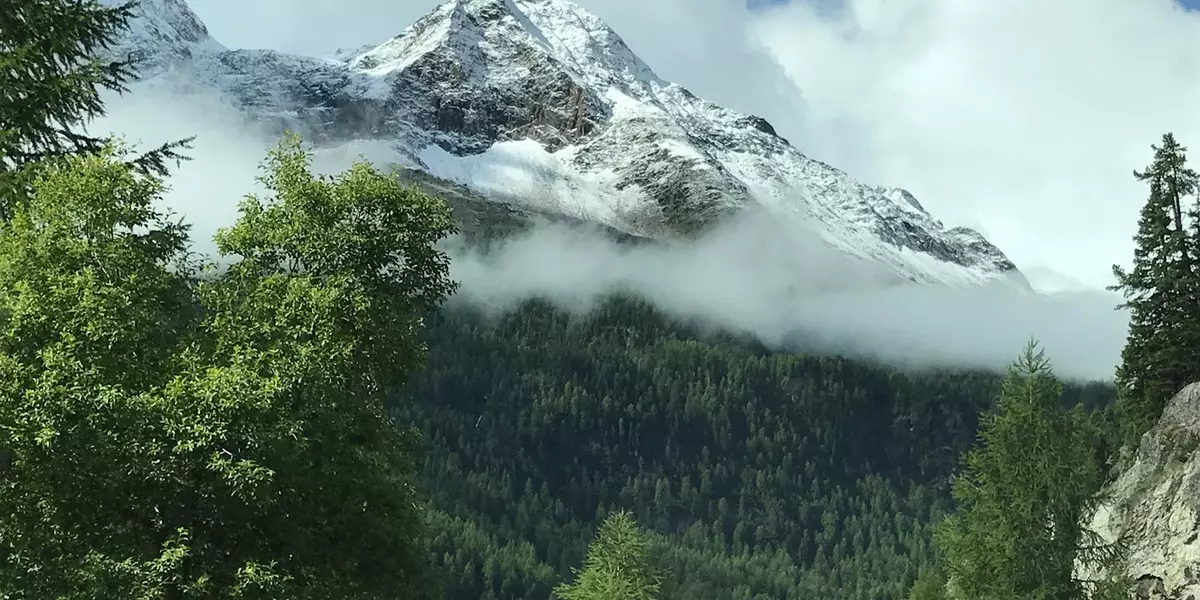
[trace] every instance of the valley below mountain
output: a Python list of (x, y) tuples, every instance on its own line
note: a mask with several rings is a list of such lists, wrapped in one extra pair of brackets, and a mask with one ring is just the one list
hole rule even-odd
[[(1080, 156), (1037, 142), (1094, 125), (1069, 103), (1070, 123), (978, 122), (998, 107), (1040, 97), (1029, 82), (962, 78), (981, 56), (937, 51), (938, 69), (899, 69), (921, 93), (861, 95), (857, 99), (909, 115), (859, 138), (791, 120), (784, 126), (706, 100), (655, 73), (607, 23), (568, 0), (448, 0), (370, 44), (315, 57), (222, 45), (185, 0), (25, 0), (8, 4), (0, 24), (0, 545), (0, 598), (431, 600), (1195, 600), (1200, 583), (1200, 177), (1174, 133), (1161, 134), (1148, 166), (1131, 174), (1144, 195), (1128, 263), (1094, 276), (1115, 255), (1076, 245), (1113, 237), (1095, 216), (1128, 196), (1113, 173), (1128, 167), (1125, 100), (1098, 114), (1106, 147)], [(366, 4), (345, 9), (355, 31), (339, 33), (331, 20), (293, 32), (315, 7), (293, 2), (260, 25), (235, 0), (191, 0), (220, 30), (246, 24), (249, 39), (299, 35), (310, 48), (372, 26)], [(798, 69), (774, 46), (770, 57), (823, 119), (835, 86), (891, 92), (891, 69), (809, 53), (813, 68)], [(963, 201), (981, 230), (943, 224), (905, 189), (869, 184), (815, 158), (838, 144), (904, 158), (904, 168), (837, 154), (863, 170), (911, 181), (939, 202)], [(1003, 74), (1029, 69), (1029, 56), (1079, 65), (1093, 54), (981, 52)], [(985, 229), (1014, 242), (1027, 274), (979, 232)], [(983, 45), (935, 9), (955, 38)], [(807, 11), (809, 7), (751, 5), (735, 11)], [(926, 125), (954, 123), (955, 141)], [(724, 31), (731, 13), (704, 15)], [(883, 74), (888, 86), (859, 86)]]
[[(613, 297), (583, 315), (532, 300), (499, 317), (465, 305), (448, 307), (429, 324), (430, 365), (411, 387), (395, 395), (392, 405), (398, 421), (422, 430), (429, 449), (422, 480), (434, 499), (436, 533), (432, 552), (448, 582), (447, 600), (542, 599), (582, 561), (599, 515), (625, 508), (650, 531), (655, 558), (666, 574), (662, 598), (674, 600), (810, 599), (903, 600), (919, 574), (933, 565), (932, 526), (953, 508), (948, 485), (962, 454), (974, 443), (981, 413), (992, 408), (1002, 376), (982, 369), (898, 369), (869, 361), (772, 351), (749, 338), (680, 324), (641, 300)], [(1069, 384), (1061, 402), (1096, 409), (1111, 405), (1114, 391), (1109, 383)]]
[(143, 61), (131, 96), (211, 103), (259, 141), (296, 130), (312, 145), (320, 170), (337, 171), (357, 154), (449, 205), (460, 232), (442, 245), (464, 290), (428, 320), (429, 364), (408, 387), (390, 393), (389, 411), (423, 439), (422, 487), (429, 495), (432, 559), (446, 583), (445, 600), (544, 600), (581, 565), (598, 521), (623, 508), (648, 530), (655, 559), (665, 574), (661, 598), (676, 600), (810, 599), (901, 600), (935, 561), (932, 527), (951, 511), (950, 481), (1000, 390), (1000, 370), (1034, 330), (1060, 354), (1068, 381), (1062, 402), (1104, 415), (1116, 392), (1106, 379), (1126, 328), (1108, 298), (1043, 299), (1004, 253), (973, 229), (945, 226), (904, 189), (873, 186), (806, 155), (763, 119), (715, 105), (654, 74), (605, 23), (565, 0), (452, 0), (385, 41), (319, 58), (224, 47), (181, 0), (143, 0), (135, 25), (115, 50)]

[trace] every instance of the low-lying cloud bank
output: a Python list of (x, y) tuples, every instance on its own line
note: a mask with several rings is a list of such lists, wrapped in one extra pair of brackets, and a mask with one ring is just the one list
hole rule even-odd
[(1061, 376), (1084, 379), (1110, 379), (1126, 335), (1127, 313), (1114, 309), (1120, 298), (1105, 292), (1032, 293), (1006, 281), (987, 286), (954, 289), (898, 283), (892, 277), (814, 244), (781, 246), (764, 236), (761, 220), (751, 218), (687, 244), (633, 247), (617, 245), (599, 234), (562, 226), (544, 225), (485, 254), (452, 245), (452, 275), (462, 283), (462, 298), (500, 312), (533, 295), (582, 311), (604, 295), (619, 291), (639, 294), (674, 315), (752, 334), (767, 344), (779, 347), (818, 346), (907, 366), (1006, 367), (1031, 337), (1039, 340)]
[[(585, 310), (594, 301), (617, 290), (639, 294), (674, 315), (753, 334), (769, 345), (818, 337), (839, 350), (912, 366), (954, 366), (1004, 368), (1032, 336), (1041, 341), (1062, 377), (1109, 380), (1126, 335), (1127, 315), (1114, 309), (1120, 298), (1104, 292), (1034, 294), (1007, 283), (983, 288), (951, 289), (904, 285), (874, 267), (854, 261), (812, 240), (817, 238), (795, 231), (782, 240), (772, 221), (751, 214), (693, 242), (635, 247), (618, 245), (600, 234), (561, 226), (541, 226), (484, 254), (448, 239), (446, 246), (452, 257), (452, 276), (463, 284), (458, 300), (501, 311), (530, 296), (544, 296), (572, 309)], [(170, 179), (165, 204), (191, 224), (197, 251), (213, 255), (212, 233), (236, 220), (238, 203), (248, 192), (261, 192), (258, 167), (274, 140), (213, 97), (144, 91), (108, 100), (109, 114), (91, 127), (94, 132), (115, 132), (144, 147), (197, 134), (191, 161), (181, 164)], [(340, 170), (362, 155), (381, 167), (394, 158), (385, 145), (371, 144), (318, 152), (313, 166), (322, 173)]]

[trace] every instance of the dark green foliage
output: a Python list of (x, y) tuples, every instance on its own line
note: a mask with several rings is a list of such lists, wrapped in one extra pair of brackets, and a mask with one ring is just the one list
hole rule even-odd
[[(665, 578), (660, 598), (685, 600), (831, 597), (853, 599), (905, 598), (917, 573), (932, 563), (931, 525), (950, 509), (948, 478), (975, 437), (977, 414), (991, 405), (999, 390), (999, 375), (950, 371), (906, 373), (860, 361), (772, 352), (729, 336), (701, 336), (637, 300), (613, 298), (588, 315), (574, 315), (534, 300), (494, 320), (462, 307), (447, 309), (430, 322), (430, 365), (395, 410), (402, 422), (420, 424), (430, 448), (424, 477), (436, 508), (475, 526), (495, 544), (482, 550), (479, 541), (460, 547), (445, 531), (435, 556), (452, 576), (446, 598), (464, 600), (486, 597), (540, 600), (582, 563), (598, 515), (625, 508), (647, 529)], [(1111, 387), (1071, 387), (1071, 398), (1102, 406), (1111, 401)], [(531, 544), (537, 560), (506, 558), (516, 542)]]
[(955, 480), (952, 491), (958, 510), (938, 527), (936, 538), (954, 598), (965, 600), (1064, 600), (1085, 598), (1083, 585), (1072, 577), (1076, 558), (1099, 559), (1097, 543), (1079, 524), (1091, 508), (1103, 478), (1095, 454), (1099, 433), (1092, 419), (1079, 407), (1068, 410), (1061, 406), (1062, 384), (1055, 378), (1045, 357), (1032, 343), (1009, 370), (995, 411), (987, 414), (980, 429), (979, 446), (968, 452), (965, 469)]
[(908, 600), (948, 600), (947, 585), (948, 578), (939, 564), (921, 572), (908, 596)]
[[(99, 152), (107, 140), (84, 133), (83, 128), (91, 120), (103, 114), (102, 92), (126, 92), (125, 84), (135, 76), (132, 62), (103, 57), (128, 25), (135, 3), (107, 7), (96, 0), (4, 0), (0, 5), (0, 178), (0, 192), (0, 218), (7, 218), (16, 203), (28, 192), (29, 176), (21, 172), (28, 166), (71, 154)], [(184, 159), (177, 151), (187, 147), (191, 139), (172, 142), (130, 160), (143, 173), (166, 176), (168, 161)]]
[(445, 257), (432, 246), (453, 229), (445, 206), (360, 164), (335, 177), (314, 178), (296, 139), (289, 139), (269, 155), (264, 183), (272, 197), (246, 199), (238, 223), (218, 235), (218, 246), (232, 264), (199, 280), (186, 259), (187, 229), (153, 209), (163, 188), (158, 179), (141, 175), (117, 152), (73, 156), (43, 169), (30, 197), (0, 229), (0, 449), (5, 458), (0, 477), (0, 597), (10, 600), (65, 598), (374, 600), (435, 597), (441, 589), (431, 576), (422, 500), (416, 488), (419, 437), (397, 428), (384, 409), (382, 392), (421, 368), (425, 349), (419, 336), (420, 318), (452, 291)]
[(1135, 177), (1149, 186), (1149, 195), (1139, 218), (1132, 268), (1127, 271), (1114, 264), (1113, 271), (1118, 283), (1109, 289), (1123, 292), (1131, 317), (1128, 340), (1115, 378), (1121, 391), (1117, 407), (1126, 443), (1133, 443), (1157, 421), (1167, 401), (1187, 384), (1200, 379), (1200, 362), (1194, 359), (1200, 352), (1200, 222), (1187, 223), (1189, 212), (1195, 218), (1198, 175), (1186, 166), (1186, 150), (1169, 132), (1155, 149), (1154, 160), (1144, 172), (1134, 172)]

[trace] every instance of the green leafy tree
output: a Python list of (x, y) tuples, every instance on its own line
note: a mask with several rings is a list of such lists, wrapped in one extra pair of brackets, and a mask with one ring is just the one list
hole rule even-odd
[[(0, 217), (7, 219), (14, 203), (23, 199), (32, 175), (26, 172), (26, 167), (70, 154), (99, 152), (107, 140), (86, 133), (83, 126), (103, 112), (102, 92), (127, 92), (126, 84), (136, 75), (133, 61), (112, 57), (111, 49), (129, 24), (137, 3), (131, 2), (117, 6), (101, 4), (98, 0), (29, 0), (5, 3), (0, 13), (0, 99), (0, 196)], [(129, 161), (143, 172), (166, 176), (168, 162), (185, 158), (178, 152), (189, 145), (190, 139), (171, 142)]]
[(263, 180), (272, 197), (245, 199), (239, 221), (217, 237), (228, 266), (201, 273), (187, 254), (187, 228), (152, 208), (164, 188), (158, 179), (138, 173), (117, 150), (70, 158), (41, 172), (30, 197), (0, 232), (0, 345), (0, 594), (12, 600), (55, 598), (260, 598), (337, 599), (430, 598), (440, 595), (428, 564), (423, 502), (416, 489), (417, 436), (397, 429), (383, 408), (383, 389), (400, 384), (425, 361), (419, 334), (422, 316), (453, 291), (446, 258), (432, 246), (453, 229), (445, 206), (361, 164), (335, 177), (315, 177), (296, 138), (289, 138), (269, 155)]
[(1079, 524), (1092, 505), (1102, 479), (1094, 454), (1098, 434), (1092, 422), (1079, 406), (1067, 411), (1060, 403), (1062, 388), (1043, 353), (1032, 341), (1010, 368), (994, 413), (983, 418), (977, 447), (968, 452), (964, 471), (953, 481), (953, 495), (959, 509), (942, 523), (935, 535), (953, 598), (980, 600), (1064, 600), (1084, 597), (1085, 586), (1073, 577), (1074, 562), (1081, 552), (1089, 559), (1097, 558), (1107, 549)]
[(1129, 334), (1115, 378), (1121, 391), (1117, 407), (1125, 440), (1131, 444), (1157, 421), (1167, 401), (1185, 385), (1200, 378), (1200, 365), (1194, 359), (1200, 347), (1200, 230), (1188, 227), (1185, 217), (1190, 211), (1185, 209), (1189, 197), (1196, 196), (1198, 181), (1197, 172), (1186, 167), (1186, 149), (1169, 133), (1163, 136), (1161, 144), (1154, 147), (1154, 160), (1145, 171), (1133, 174), (1150, 187), (1150, 194), (1141, 212), (1136, 236), (1132, 269), (1126, 270), (1114, 264), (1113, 270), (1117, 283), (1109, 288), (1124, 294), (1125, 302), (1120, 306), (1130, 310)]
[(582, 570), (575, 573), (575, 582), (562, 584), (554, 589), (554, 595), (562, 600), (654, 600), (660, 591), (661, 578), (652, 566), (649, 554), (649, 542), (628, 513), (621, 511), (608, 516), (600, 526), (588, 550)]
[[(136, 176), (106, 154), (72, 159), (69, 167), (52, 167), (35, 183), (33, 201), (0, 230), (0, 443), (4, 453), (0, 513), (0, 589), (9, 599), (83, 597), (83, 590), (116, 598), (124, 580), (150, 589), (165, 582), (157, 573), (174, 569), (185, 553), (186, 535), (158, 522), (150, 510), (174, 504), (157, 482), (173, 475), (161, 462), (172, 450), (154, 438), (162, 432), (166, 398), (158, 392), (175, 370), (175, 352), (196, 318), (185, 268), (178, 269), (187, 231), (150, 210), (150, 202), (162, 190), (160, 182)], [(138, 225), (149, 227), (149, 233), (135, 232)]]

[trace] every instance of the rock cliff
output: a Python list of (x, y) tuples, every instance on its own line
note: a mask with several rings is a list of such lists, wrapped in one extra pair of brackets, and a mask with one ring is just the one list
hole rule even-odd
[[(1105, 500), (1090, 519), (1091, 528), (1109, 543), (1120, 539), (1126, 549), (1117, 567), (1136, 582), (1131, 597), (1141, 600), (1199, 600), (1200, 594), (1200, 451), (1200, 383), (1192, 383), (1172, 399), (1159, 422), (1143, 436), (1127, 467), (1105, 490)], [(1085, 577), (1103, 574), (1089, 565), (1080, 565), (1080, 573)]]

